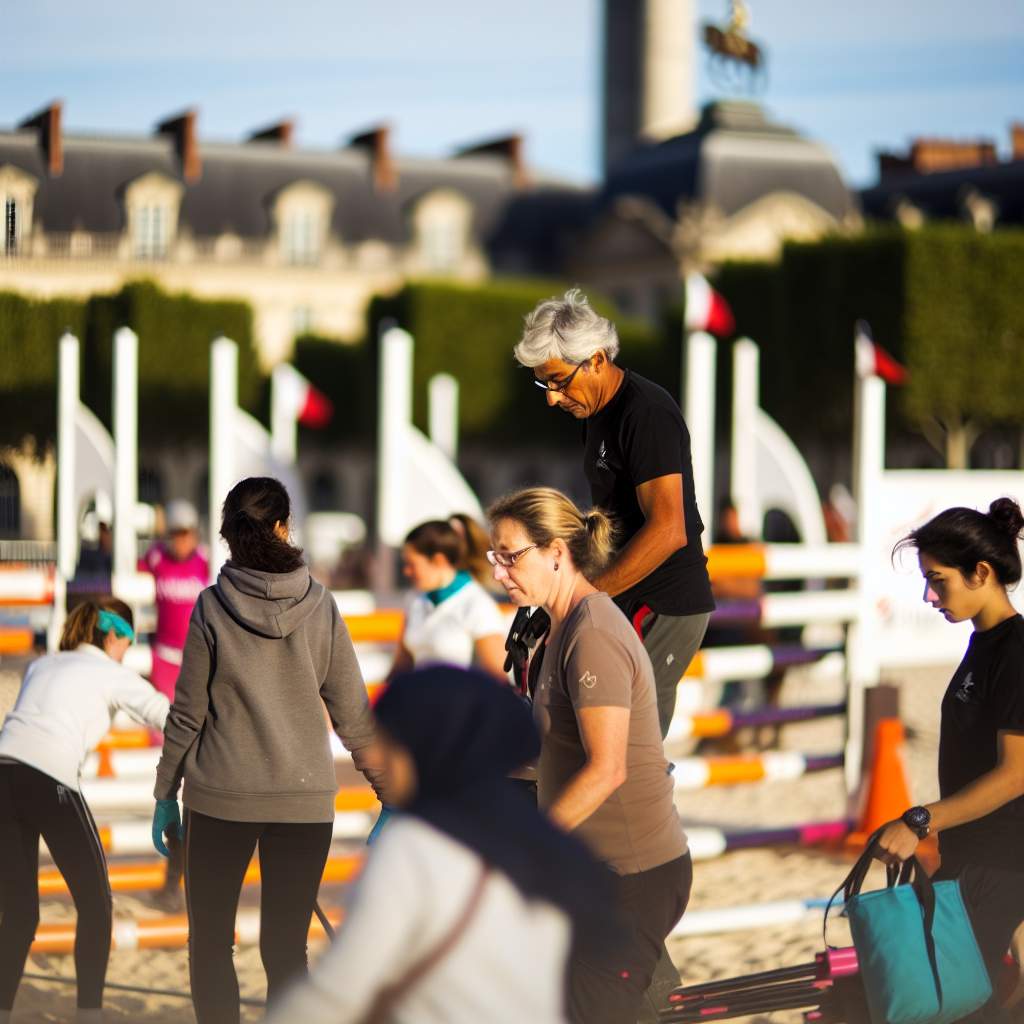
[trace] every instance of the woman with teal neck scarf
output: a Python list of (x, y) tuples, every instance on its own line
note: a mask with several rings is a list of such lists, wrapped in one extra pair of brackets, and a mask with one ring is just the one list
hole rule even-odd
[(77, 1022), (97, 1024), (102, 1018), (102, 999), (112, 932), (112, 905), (104, 852), (96, 826), (81, 791), (80, 778), (84, 762), (111, 725), (113, 715), (121, 709), (150, 729), (162, 729), (168, 712), (168, 699), (121, 662), (135, 635), (131, 609), (112, 596), (80, 603), (67, 618), (57, 653), (38, 658), (28, 666), (15, 706), (0, 728), (0, 908), (0, 1024), (7, 1024), (39, 918), (38, 862), (41, 836), (68, 886), (78, 914), (74, 953), (77, 988)]
[(389, 678), (401, 672), (431, 664), (443, 663), (466, 667), (474, 665), (502, 680), (508, 680), (504, 669), (506, 624), (495, 601), (478, 580), (488, 578), (484, 554), (489, 542), (481, 527), (468, 517), (459, 515), (447, 520), (431, 520), (418, 525), (406, 537), (401, 550), (402, 571), (416, 592), (408, 608), (402, 636)]

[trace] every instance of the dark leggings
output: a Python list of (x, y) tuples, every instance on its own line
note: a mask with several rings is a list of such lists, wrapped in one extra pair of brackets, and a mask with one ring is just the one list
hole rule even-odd
[(39, 920), (39, 840), (43, 838), (72, 895), (77, 913), (74, 955), (80, 1009), (100, 1008), (111, 942), (112, 902), (104, 854), (95, 823), (80, 793), (64, 786), (44, 773), (21, 763), (0, 762), (0, 946), (0, 1010), (11, 1010)]
[(188, 810), (185, 845), (185, 882), (190, 937), (189, 941), (191, 989), (198, 1024), (232, 1024), (239, 1021), (239, 988), (232, 957), (237, 907), (242, 883), (257, 844), (261, 871), (260, 953), (267, 976), (267, 1002), (273, 1002), (289, 984), (307, 973), (307, 938), (314, 905), (332, 839), (333, 823), (262, 823), (227, 821)]
[(688, 903), (692, 881), (692, 863), (690, 853), (672, 861), (640, 873), (613, 877), (616, 902), (626, 930), (623, 942), (614, 948), (594, 952), (574, 948), (569, 968), (569, 1019), (576, 1024), (635, 1024), (664, 948), (665, 940), (682, 916)]
[(998, 981), (1002, 972), (1002, 962), (1015, 931), (1024, 919), (1024, 872), (975, 864), (962, 865), (947, 858), (933, 877), (934, 881), (957, 878), (979, 948), (994, 983)]

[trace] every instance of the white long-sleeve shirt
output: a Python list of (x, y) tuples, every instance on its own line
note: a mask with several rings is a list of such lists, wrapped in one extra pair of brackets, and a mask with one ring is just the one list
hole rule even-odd
[[(316, 966), (308, 981), (293, 989), (267, 1017), (267, 1024), (343, 1024), (362, 1020), (380, 989), (402, 979), (410, 968), (435, 949), (464, 912), (483, 865), (476, 853), (416, 818), (397, 817), (385, 827), (356, 886), (338, 937)], [(496, 869), (490, 873), (474, 916), (452, 949), (400, 998), (388, 1021), (394, 1024), (565, 1024), (565, 979), (571, 928), (567, 915), (550, 903), (526, 900), (506, 876)]]
[(45, 773), (70, 789), (79, 790), (81, 770), (85, 759), (109, 729), (115, 712), (122, 710), (139, 722), (155, 729), (163, 729), (169, 706), (168, 700), (141, 677), (92, 644), (82, 644), (76, 650), (44, 656), (31, 664), (26, 673), (15, 705), (0, 729), (0, 757), (11, 758)]

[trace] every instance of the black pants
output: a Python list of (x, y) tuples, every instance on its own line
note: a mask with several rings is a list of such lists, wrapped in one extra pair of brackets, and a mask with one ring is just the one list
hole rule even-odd
[(933, 877), (935, 881), (958, 878), (961, 890), (979, 948), (994, 984), (1001, 973), (1003, 958), (1007, 952), (1014, 932), (1024, 919), (1024, 872), (972, 864), (967, 866), (945, 861)]
[(645, 994), (650, 984), (666, 939), (683, 914), (688, 903), (692, 881), (692, 861), (688, 854), (648, 871), (614, 877), (617, 904), (627, 931), (627, 941), (614, 950), (600, 957), (575, 954), (569, 968), (569, 1018), (575, 1024), (635, 1024)]
[(238, 901), (244, 876), (258, 843), (261, 875), (260, 951), (268, 982), (268, 1002), (274, 1001), (289, 984), (307, 974), (307, 938), (314, 905), (332, 839), (333, 823), (259, 823), (228, 821), (189, 811), (186, 816), (185, 865), (186, 898), (189, 923), (190, 978), (194, 1006), (198, 1024), (232, 1024), (239, 1021), (239, 988), (232, 957)]
[(63, 786), (53, 778), (27, 765), (2, 762), (0, 766), (0, 957), (0, 1010), (10, 1010), (39, 921), (39, 842), (42, 835), (69, 888), (78, 914), (74, 951), (79, 1007), (87, 1010), (101, 1007), (111, 941), (112, 903), (104, 854), (95, 823), (80, 793)]
[(634, 625), (642, 637), (645, 648), (650, 658), (654, 672), (660, 728), (663, 740), (667, 734), (674, 714), (679, 683), (685, 671), (700, 647), (710, 619), (710, 613), (681, 616), (670, 616), (649, 612), (638, 623), (634, 620)]

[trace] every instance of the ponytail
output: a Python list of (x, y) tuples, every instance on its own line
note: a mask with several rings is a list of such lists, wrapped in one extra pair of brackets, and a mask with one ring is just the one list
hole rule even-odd
[(1018, 540), (1024, 527), (1024, 516), (1017, 502), (1006, 496), (992, 502), (987, 513), (964, 507), (956, 507), (945, 510), (903, 538), (894, 548), (894, 554), (906, 547), (912, 547), (930, 556), (941, 564), (956, 568), (967, 580), (974, 576), (978, 563), (985, 562), (991, 566), (1002, 586), (1017, 584), (1023, 575)]
[(223, 504), (221, 534), (230, 548), (232, 561), (239, 566), (272, 573), (287, 573), (303, 566), (302, 550), (277, 536), (276, 524), (288, 524), (291, 513), (291, 504), (287, 489), (277, 479), (268, 477), (250, 477), (241, 481), (230, 490)]
[(585, 514), (564, 494), (552, 488), (536, 487), (515, 492), (495, 501), (488, 510), (488, 519), (492, 524), (502, 519), (509, 519), (519, 523), (532, 543), (545, 548), (556, 539), (561, 539), (568, 549), (575, 567), (588, 579), (593, 580), (607, 564), (613, 552), (616, 532), (613, 520), (604, 512), (596, 507)]
[(105, 597), (94, 600), (83, 601), (72, 610), (66, 619), (59, 644), (60, 651), (71, 651), (86, 643), (91, 644), (102, 649), (108, 632), (100, 628), (100, 614), (104, 611), (110, 612), (124, 620), (130, 628), (134, 629), (133, 613), (128, 605), (118, 599), (111, 597)]
[(449, 523), (462, 539), (462, 556), (457, 567), (469, 572), (478, 582), (485, 586), (491, 585), (493, 581), (490, 565), (486, 558), (486, 552), (490, 546), (489, 536), (480, 524), (473, 518), (463, 513), (457, 513), (449, 518)]

